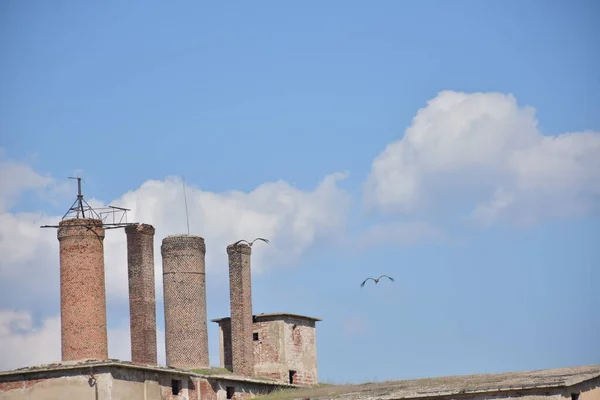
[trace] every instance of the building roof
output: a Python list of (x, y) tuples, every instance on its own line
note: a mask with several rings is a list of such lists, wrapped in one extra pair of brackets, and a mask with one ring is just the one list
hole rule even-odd
[(66, 371), (73, 370), (84, 370), (89, 371), (90, 368), (125, 368), (168, 373), (200, 378), (255, 383), (259, 384), (272, 385), (280, 387), (299, 387), (296, 385), (292, 385), (280, 383), (267, 378), (255, 377), (249, 377), (233, 374), (218, 368), (211, 368), (199, 370), (187, 370), (164, 366), (138, 364), (127, 361), (123, 361), (116, 359), (103, 360), (89, 359), (62, 362), (35, 366), (25, 367), (8, 371), (0, 371), (0, 381), (4, 378), (12, 378), (41, 373)]
[[(408, 380), (368, 383), (357, 385), (335, 385), (294, 390), (289, 391), (290, 399), (303, 398), (326, 400), (332, 399), (343, 400), (378, 399), (386, 400), (411, 399), (454, 396), (464, 394), (469, 394), (518, 391), (569, 387), (596, 378), (600, 378), (600, 365), (596, 365), (518, 372), (438, 377)], [(285, 396), (278, 396), (282, 400), (289, 398)]]
[[(299, 319), (303, 319), (313, 321), (323, 321), (319, 318), (290, 313), (261, 313), (253, 315), (253, 316), (257, 321), (263, 318), (280, 319), (295, 318)], [(211, 319), (211, 322), (216, 322), (218, 323), (225, 320), (229, 320), (231, 317), (223, 317), (221, 318)]]

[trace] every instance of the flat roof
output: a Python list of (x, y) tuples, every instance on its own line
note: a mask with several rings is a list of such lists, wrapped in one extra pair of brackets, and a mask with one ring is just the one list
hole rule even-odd
[(437, 377), (406, 380), (344, 385), (335, 385), (313, 388), (305, 388), (290, 390), (290, 398), (308, 398), (317, 400), (335, 400), (392, 399), (452, 398), (462, 395), (521, 391), (528, 390), (539, 390), (567, 388), (593, 379), (600, 378), (600, 364), (594, 365), (516, 372), (479, 374)]
[(223, 372), (221, 368), (210, 368), (195, 370), (180, 369), (171, 367), (146, 364), (140, 364), (114, 359), (103, 360), (89, 359), (61, 362), (35, 366), (25, 367), (7, 371), (0, 371), (0, 379), (49, 372), (56, 372), (74, 370), (78, 370), (89, 371), (90, 368), (126, 368), (138, 370), (177, 374), (192, 377), (253, 383), (271, 385), (281, 387), (298, 387), (297, 385), (293, 385), (277, 382), (271, 379), (258, 377), (248, 377), (227, 372)]
[[(276, 318), (285, 319), (285, 317), (302, 319), (314, 321), (322, 321), (322, 319), (314, 317), (306, 316), (297, 314), (289, 313), (261, 313), (253, 315), (254, 318), (258, 320), (262, 318)], [(230, 319), (230, 317), (223, 317), (221, 318), (211, 319), (211, 322), (219, 322)]]

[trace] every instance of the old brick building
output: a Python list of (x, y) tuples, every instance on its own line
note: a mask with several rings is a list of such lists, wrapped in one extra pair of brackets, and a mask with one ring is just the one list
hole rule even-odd
[[(286, 313), (254, 314), (253, 319), (252, 330), (254, 365), (254, 375), (273, 379), (278, 382), (301, 385), (312, 385), (318, 383), (317, 376), (316, 324), (321, 319)], [(220, 363), (223, 368), (231, 369), (232, 359), (231, 336), (231, 317), (210, 320), (219, 324)]]

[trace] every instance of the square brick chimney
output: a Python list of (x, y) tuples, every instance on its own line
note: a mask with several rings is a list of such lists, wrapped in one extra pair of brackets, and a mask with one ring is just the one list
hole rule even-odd
[(232, 372), (240, 375), (249, 376), (254, 375), (253, 323), (251, 285), (251, 247), (245, 244), (237, 244), (227, 246), (229, 264), (230, 298), (232, 362)]

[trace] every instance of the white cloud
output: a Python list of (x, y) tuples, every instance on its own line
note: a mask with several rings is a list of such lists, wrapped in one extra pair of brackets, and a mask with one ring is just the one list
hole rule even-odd
[[(43, 320), (40, 325), (35, 324), (32, 315), (28, 312), (0, 309), (0, 355), (0, 371), (9, 370), (23, 367), (60, 362), (61, 358), (60, 316), (54, 316)], [(108, 329), (109, 358), (114, 358), (122, 360), (131, 360), (131, 350), (128, 324), (123, 324), (125, 328)], [(157, 330), (158, 363), (164, 365), (165, 361), (164, 344), (164, 334), (163, 330)]]
[[(265, 237), (272, 241), (268, 244), (254, 246), (253, 269), (256, 273), (293, 262), (319, 238), (334, 239), (343, 229), (350, 203), (348, 195), (336, 183), (347, 175), (338, 173), (327, 176), (311, 191), (303, 191), (283, 181), (262, 184), (250, 192), (235, 191), (220, 193), (203, 191), (187, 182), (187, 196), (191, 233), (204, 236), (207, 246), (207, 270), (210, 274), (227, 271), (226, 245), (243, 238)], [(62, 216), (48, 216), (41, 213), (13, 213), (4, 210), (0, 215), (0, 250), (4, 256), (0, 260), (0, 290), (8, 295), (0, 297), (0, 307), (28, 307), (33, 298), (44, 304), (48, 298), (56, 299), (55, 306), (59, 305), (59, 264), (58, 243), (55, 229), (40, 229), (40, 225), (58, 223)], [(180, 179), (168, 178), (164, 180), (149, 180), (140, 187), (109, 203), (132, 209), (127, 220), (152, 224), (156, 228), (155, 243), (156, 300), (162, 299), (162, 262), (160, 247), (163, 237), (172, 234), (185, 233), (186, 225), (182, 185)], [(106, 288), (109, 302), (126, 302), (128, 297), (126, 239), (124, 230), (107, 230), (105, 241)], [(12, 162), (0, 164), (0, 176), (10, 174), (15, 182), (21, 180), (20, 173), (37, 185), (51, 185), (55, 182), (51, 178), (37, 179), (38, 175), (27, 166)], [(18, 189), (2, 192), (1, 201), (18, 196)], [(29, 295), (19, 300), (7, 294), (16, 289)], [(104, 205), (90, 198), (89, 203), (94, 207)]]
[(24, 192), (31, 190), (41, 190), (51, 185), (54, 181), (49, 177), (45, 177), (38, 174), (28, 164), (4, 159), (5, 157), (4, 151), (0, 148), (0, 182), (2, 182), (0, 189), (0, 211), (8, 210), (14, 206)]
[(544, 218), (561, 218), (579, 216), (597, 210), (600, 196), (600, 134), (593, 132), (566, 133), (556, 136), (543, 136), (538, 128), (533, 107), (519, 107), (514, 96), (497, 93), (463, 93), (443, 91), (418, 112), (402, 139), (390, 144), (373, 162), (371, 172), (364, 186), (366, 205), (388, 212), (418, 213), (451, 209), (455, 212), (465, 212), (480, 223), (488, 225), (500, 220), (521, 224), (533, 223)]
[(0, 310), (0, 355), (0, 370), (7, 370), (26, 366), (60, 361), (61, 344), (60, 335), (60, 317), (54, 317), (43, 320), (41, 326), (35, 327), (31, 313), (6, 310)]

